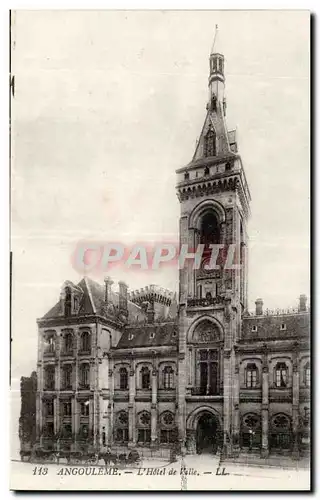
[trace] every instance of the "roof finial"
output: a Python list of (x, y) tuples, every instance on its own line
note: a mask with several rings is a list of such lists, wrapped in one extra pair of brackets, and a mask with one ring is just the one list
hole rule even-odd
[(211, 54), (218, 53), (219, 51), (217, 45), (218, 47), (218, 24), (216, 24), (215, 27), (215, 31), (214, 40), (212, 45)]

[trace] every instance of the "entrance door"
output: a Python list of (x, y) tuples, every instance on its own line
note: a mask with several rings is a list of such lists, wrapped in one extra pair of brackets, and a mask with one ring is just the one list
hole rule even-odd
[(218, 424), (216, 418), (212, 414), (208, 413), (204, 413), (200, 418), (198, 422), (197, 429), (196, 437), (197, 443), (197, 453), (200, 454), (206, 453), (207, 454), (214, 454), (217, 452), (218, 444)]

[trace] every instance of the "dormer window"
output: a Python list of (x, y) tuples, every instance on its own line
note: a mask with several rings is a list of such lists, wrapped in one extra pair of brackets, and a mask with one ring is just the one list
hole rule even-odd
[(208, 166), (206, 168), (205, 166), (204, 172), (204, 176), (208, 176), (210, 174), (210, 170)]
[(155, 338), (155, 334), (156, 333), (152, 332), (150, 334), (150, 339), (154, 339)]
[(231, 169), (231, 163), (229, 162), (227, 162), (225, 166), (225, 170), (228, 171), (232, 170)]
[(258, 328), (257, 325), (253, 325), (251, 331), (253, 332), (257, 332)]
[(128, 340), (131, 340), (129, 341), (133, 340), (134, 336), (131, 332), (128, 337)]
[(189, 180), (189, 176), (190, 178), (189, 173), (190, 172), (185, 172), (184, 177), (185, 180)]
[(285, 331), (286, 329), (286, 323), (285, 325), (284, 323), (280, 325), (280, 329), (281, 331)]

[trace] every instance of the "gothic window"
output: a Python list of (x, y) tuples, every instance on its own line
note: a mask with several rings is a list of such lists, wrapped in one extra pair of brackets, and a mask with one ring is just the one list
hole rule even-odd
[(283, 450), (290, 449), (292, 440), (291, 437), (291, 424), (290, 419), (287, 415), (283, 414), (278, 414), (272, 418), (271, 423), (270, 446), (271, 449), (279, 449)]
[(232, 170), (231, 169), (231, 163), (229, 162), (227, 162), (225, 166), (225, 170), (228, 171)]
[(280, 362), (276, 364), (275, 372), (276, 378), (275, 383), (276, 387), (280, 388), (284, 388), (287, 387), (287, 377), (288, 371), (287, 366), (284, 362)]
[(147, 367), (143, 367), (141, 370), (141, 388), (144, 389), (150, 389), (150, 369)]
[(63, 438), (68, 438), (72, 436), (72, 425), (70, 424), (64, 424), (62, 427), (62, 431), (61, 433)]
[(71, 332), (67, 332), (64, 337), (64, 349), (65, 353), (68, 353), (72, 351), (73, 345), (73, 336)]
[(45, 402), (45, 413), (46, 417), (53, 417), (54, 415), (54, 404), (53, 400), (50, 400)]
[(62, 385), (63, 389), (71, 389), (72, 387), (72, 365), (70, 364), (66, 364), (68, 365), (63, 365), (62, 372)]
[(243, 417), (241, 424), (241, 447), (249, 450), (250, 451), (257, 448), (260, 448), (261, 444), (261, 420), (259, 416), (253, 413), (252, 414), (248, 414)]
[(80, 378), (80, 384), (81, 388), (89, 388), (90, 382), (90, 378), (89, 380), (90, 374), (90, 367), (88, 363), (84, 363), (80, 365), (80, 374), (79, 372)]
[(126, 411), (122, 410), (117, 414), (116, 420), (115, 439), (117, 442), (121, 442), (123, 443), (128, 442), (129, 437), (128, 426), (129, 425), (128, 414)]
[(48, 390), (54, 390), (55, 388), (55, 367), (51, 365), (45, 367), (44, 372), (45, 389)]
[(72, 296), (70, 287), (66, 287), (65, 292), (65, 316), (71, 316), (72, 308)]
[(72, 412), (72, 406), (71, 401), (65, 401), (62, 403), (63, 415), (63, 416), (67, 417), (71, 416)]
[(185, 172), (184, 177), (185, 180), (189, 180), (189, 176), (190, 178), (189, 173), (190, 172)]
[(121, 390), (127, 390), (128, 388), (128, 372), (126, 368), (125, 367), (121, 367), (119, 371), (119, 386)]
[(175, 418), (173, 413), (169, 411), (166, 411), (161, 414), (160, 421), (160, 442), (164, 444), (170, 444), (175, 442), (176, 441), (176, 437)]
[(308, 361), (304, 367), (304, 383), (306, 387), (310, 387), (310, 364)]
[(198, 354), (199, 380), (200, 384), (197, 390), (198, 393), (204, 395), (211, 395), (218, 394), (218, 354), (217, 350), (209, 349), (199, 349)]
[(209, 129), (204, 139), (204, 156), (207, 157), (211, 157), (216, 155), (216, 135), (213, 129)]
[(208, 246), (211, 244), (216, 244), (220, 243), (220, 233), (219, 224), (217, 218), (213, 212), (207, 212), (202, 218), (201, 222), (200, 237), (200, 243), (206, 245), (204, 246)]
[(88, 438), (89, 434), (89, 426), (86, 424), (82, 424), (79, 429), (79, 435), (80, 439), (84, 439), (84, 440)]
[(257, 387), (258, 383), (258, 372), (257, 367), (255, 363), (248, 363), (246, 369), (246, 387), (248, 388), (252, 388)]
[(151, 420), (150, 413), (146, 411), (142, 411), (138, 416), (138, 421), (137, 425), (138, 429), (137, 428), (138, 434), (138, 439), (137, 439), (139, 444), (145, 444), (150, 443), (151, 439)]
[(206, 166), (204, 170), (204, 176), (208, 176), (210, 174), (210, 170), (208, 166)]
[(91, 336), (89, 332), (84, 332), (81, 334), (80, 345), (80, 350), (83, 352), (90, 352), (91, 348)]
[(174, 371), (172, 367), (170, 366), (165, 366), (163, 370), (163, 388), (166, 389), (173, 389), (174, 385)]
[(87, 401), (81, 402), (80, 405), (80, 415), (83, 417), (88, 417), (90, 412), (90, 404), (88, 400)]

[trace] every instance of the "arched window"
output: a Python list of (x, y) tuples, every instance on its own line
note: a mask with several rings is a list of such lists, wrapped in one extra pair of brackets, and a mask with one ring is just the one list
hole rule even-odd
[(138, 432), (138, 438), (137, 440), (139, 444), (145, 444), (150, 443), (151, 439), (151, 418), (150, 413), (146, 411), (142, 411), (142, 412), (138, 414), (137, 428)]
[(49, 355), (54, 353), (55, 351), (56, 345), (55, 333), (53, 332), (51, 333), (45, 333), (44, 338), (44, 354), (45, 354)]
[(257, 367), (255, 363), (248, 363), (246, 369), (246, 387), (248, 388), (252, 388), (257, 387), (258, 383), (258, 372)]
[(79, 372), (80, 378), (79, 383), (81, 388), (89, 388), (90, 386), (90, 367), (88, 363), (84, 363), (80, 365), (80, 374)]
[(128, 372), (126, 368), (125, 367), (121, 367), (119, 371), (119, 386), (121, 390), (127, 390), (128, 388)]
[(72, 389), (72, 366), (71, 364), (67, 364), (62, 366), (62, 388), (66, 390), (71, 389)]
[(175, 417), (173, 413), (169, 411), (164, 411), (160, 416), (160, 442), (164, 444), (170, 444), (175, 442), (177, 437), (176, 435), (175, 418)]
[(209, 129), (205, 137), (204, 142), (204, 156), (207, 157), (215, 156), (216, 154), (216, 135), (213, 129)]
[(141, 370), (141, 388), (144, 389), (150, 389), (150, 369), (147, 367), (143, 367)]
[(89, 400), (85, 401), (82, 401), (80, 404), (80, 413), (81, 417), (88, 417), (90, 412), (90, 404)]
[(51, 365), (47, 366), (46, 366), (44, 370), (44, 384), (45, 390), (54, 390), (55, 388), (55, 366)]
[(71, 353), (73, 348), (73, 336), (71, 332), (67, 332), (64, 336), (64, 352), (67, 353)]
[(241, 424), (241, 447), (249, 450), (250, 451), (256, 448), (260, 448), (261, 444), (261, 421), (260, 416), (253, 413), (247, 414), (243, 417)]
[(310, 364), (311, 363), (307, 362), (304, 367), (304, 384), (306, 387), (310, 387), (310, 368)]
[(291, 447), (292, 438), (291, 440), (291, 423), (290, 419), (287, 415), (283, 414), (276, 414), (271, 420), (270, 448), (281, 450), (289, 450)]
[(72, 296), (70, 287), (66, 287), (65, 290), (65, 316), (70, 316), (72, 311)]
[(220, 243), (220, 233), (219, 224), (216, 215), (212, 212), (207, 212), (203, 217), (201, 221), (200, 238), (200, 243), (201, 243), (207, 246), (211, 244), (216, 244)]
[(81, 337), (80, 350), (84, 352), (90, 352), (91, 350), (91, 336), (89, 332), (83, 332), (81, 335)]
[(287, 366), (284, 362), (280, 362), (276, 364), (275, 372), (276, 378), (275, 383), (276, 387), (281, 388), (287, 387), (287, 378), (288, 371)]
[(163, 370), (163, 388), (166, 389), (173, 389), (174, 385), (174, 371), (172, 367), (170, 366), (165, 366)]
[(129, 437), (128, 426), (129, 419), (128, 418), (128, 413), (124, 410), (122, 410), (117, 413), (116, 418), (115, 439), (117, 442), (121, 442), (124, 443), (128, 442)]

